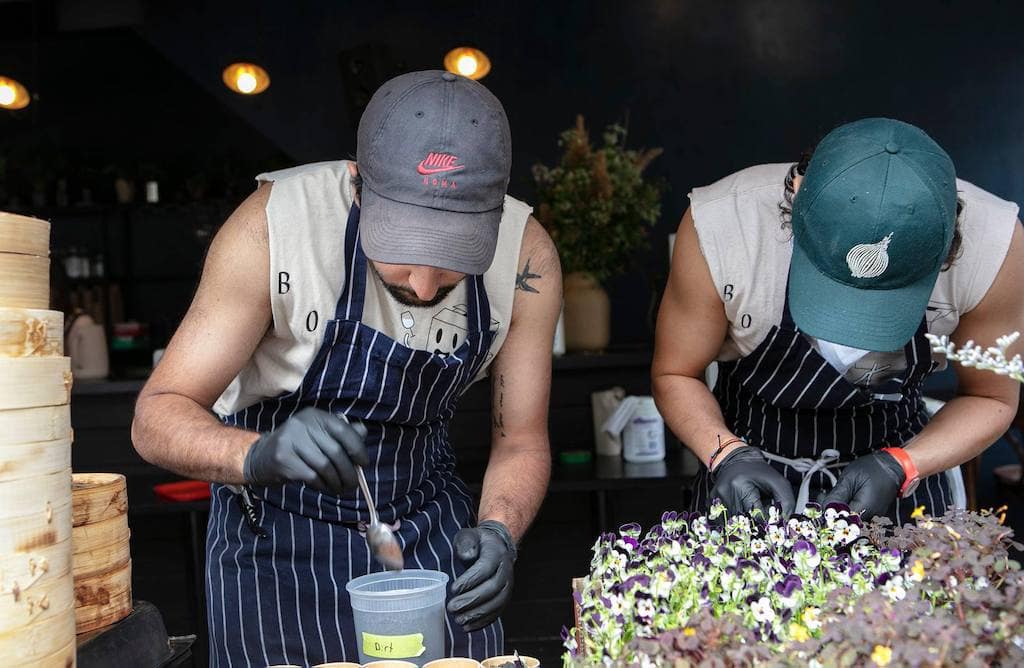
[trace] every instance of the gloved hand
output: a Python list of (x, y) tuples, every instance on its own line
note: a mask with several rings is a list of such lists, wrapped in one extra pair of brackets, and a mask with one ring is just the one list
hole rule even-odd
[(464, 528), (457, 533), (454, 540), (455, 554), (468, 568), (451, 586), (453, 597), (448, 603), (447, 610), (455, 616), (455, 620), (467, 631), (477, 630), (490, 624), (498, 618), (510, 598), (513, 585), (513, 566), (516, 556), (516, 548), (507, 527), (502, 523), (491, 520), (484, 520), (475, 528)]
[(763, 498), (767, 498), (769, 503), (774, 501), (780, 505), (784, 518), (792, 514), (796, 501), (793, 487), (786, 478), (772, 467), (757, 448), (749, 446), (741, 446), (728, 454), (716, 467), (712, 473), (714, 483), (709, 500), (720, 499), (730, 515), (745, 514), (756, 508), (765, 511)]
[(833, 502), (843, 503), (850, 507), (851, 511), (859, 513), (866, 521), (877, 515), (885, 515), (902, 487), (906, 475), (899, 462), (889, 453), (878, 451), (861, 457), (853, 461), (844, 468), (835, 486), (820, 502), (824, 505)]
[(354, 465), (367, 466), (369, 462), (363, 436), (348, 422), (320, 409), (307, 407), (295, 414), (274, 431), (261, 435), (246, 454), (243, 466), (243, 474), (247, 483), (263, 485), (287, 482), (301, 482), (326, 493), (337, 494), (356, 488), (358, 482)]

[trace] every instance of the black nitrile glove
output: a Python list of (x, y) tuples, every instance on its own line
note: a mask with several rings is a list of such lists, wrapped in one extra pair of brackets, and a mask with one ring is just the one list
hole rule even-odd
[(714, 470), (712, 474), (714, 483), (709, 500), (720, 499), (730, 515), (748, 514), (754, 509), (765, 510), (764, 498), (769, 504), (774, 502), (780, 505), (784, 518), (792, 514), (796, 501), (793, 487), (786, 478), (772, 467), (757, 448), (749, 446), (742, 446), (729, 453)]
[(889, 453), (878, 451), (861, 457), (853, 461), (844, 468), (835, 486), (822, 500), (823, 505), (834, 502), (846, 504), (852, 512), (859, 513), (866, 521), (878, 515), (886, 515), (890, 506), (899, 493), (905, 479), (905, 473), (899, 462)]
[(479, 523), (476, 528), (464, 528), (457, 533), (454, 540), (455, 554), (469, 568), (452, 584), (451, 591), (453, 598), (448, 602), (447, 610), (455, 616), (455, 620), (467, 631), (477, 630), (490, 624), (498, 618), (510, 598), (513, 584), (513, 566), (516, 556), (516, 547), (506, 526), (498, 521), (486, 520)]
[(251, 447), (244, 460), (243, 472), (246, 483), (262, 485), (290, 482), (301, 482), (326, 493), (337, 494), (357, 488), (358, 482), (354, 465), (367, 466), (369, 462), (363, 436), (348, 422), (320, 409), (307, 407), (295, 414), (274, 431), (263, 434)]

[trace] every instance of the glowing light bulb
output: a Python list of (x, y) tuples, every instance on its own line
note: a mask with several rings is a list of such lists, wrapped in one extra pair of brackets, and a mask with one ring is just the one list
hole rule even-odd
[(0, 84), (0, 106), (8, 106), (14, 103), (17, 97), (17, 92), (14, 87), (9, 84), (3, 83), (5, 84)]
[(456, 65), (458, 71), (461, 75), (469, 77), (476, 72), (478, 66), (477, 59), (471, 54), (464, 54), (458, 58)]
[(236, 84), (239, 91), (245, 94), (250, 94), (255, 90), (258, 84), (257, 78), (251, 72), (243, 71), (238, 74), (236, 81)]
[(244, 95), (256, 95), (265, 91), (270, 86), (270, 79), (268, 73), (259, 65), (248, 62), (238, 62), (230, 65), (223, 70), (222, 77), (224, 84), (231, 90)]
[(485, 77), (490, 72), (491, 63), (487, 55), (477, 48), (463, 46), (452, 49), (445, 55), (444, 66), (447, 71), (475, 80)]

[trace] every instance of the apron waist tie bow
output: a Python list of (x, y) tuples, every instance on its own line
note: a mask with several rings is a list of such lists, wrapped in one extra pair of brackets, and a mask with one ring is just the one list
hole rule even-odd
[(783, 464), (792, 468), (803, 475), (796, 501), (796, 512), (802, 512), (809, 500), (810, 484), (815, 473), (821, 473), (827, 477), (834, 486), (837, 481), (837, 476), (829, 469), (838, 469), (846, 466), (845, 462), (839, 462), (840, 453), (834, 449), (825, 449), (818, 459), (806, 458), (790, 458), (765, 451), (761, 451), (762, 455), (770, 461)]

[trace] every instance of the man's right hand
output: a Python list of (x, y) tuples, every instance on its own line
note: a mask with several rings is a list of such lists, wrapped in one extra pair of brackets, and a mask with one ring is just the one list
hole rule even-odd
[(355, 465), (367, 466), (369, 462), (363, 436), (348, 422), (320, 409), (307, 407), (295, 414), (274, 431), (263, 434), (253, 443), (244, 460), (243, 471), (246, 483), (262, 485), (290, 482), (301, 482), (326, 493), (339, 494), (356, 488), (358, 483)]
[(757, 448), (749, 446), (742, 446), (729, 453), (714, 470), (712, 474), (714, 483), (709, 500), (720, 499), (730, 515), (748, 514), (755, 508), (765, 511), (763, 499), (780, 504), (784, 517), (791, 515), (795, 505), (795, 496), (792, 486), (787, 479), (770, 465)]

